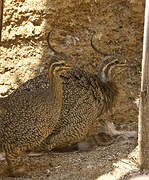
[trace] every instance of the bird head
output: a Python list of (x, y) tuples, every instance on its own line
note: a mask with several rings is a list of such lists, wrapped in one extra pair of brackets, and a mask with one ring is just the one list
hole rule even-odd
[(99, 71), (98, 75), (100, 79), (104, 82), (107, 82), (112, 80), (113, 79), (119, 74), (125, 70), (130, 67), (133, 68), (134, 68), (134, 65), (132, 63), (128, 62), (124, 61), (126, 62), (123, 62), (114, 57), (106, 57), (106, 58), (103, 62)]
[(68, 71), (72, 69), (72, 66), (71, 66), (64, 61), (62, 60), (63, 61), (58, 61), (54, 62), (50, 65), (49, 72), (50, 74), (57, 75), (61, 75), (63, 72)]

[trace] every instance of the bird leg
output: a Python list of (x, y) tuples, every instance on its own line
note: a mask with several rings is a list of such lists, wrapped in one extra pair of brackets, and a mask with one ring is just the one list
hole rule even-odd
[(14, 161), (15, 162), (19, 156), (21, 153), (22, 155), (22, 149), (18, 148), (11, 147), (10, 149), (10, 146), (8, 151), (8, 147), (6, 150), (5, 148), (5, 153), (6, 159), (8, 166), (8, 176), (13, 177), (18, 177), (23, 176), (25, 175), (23, 171), (25, 170), (21, 168), (20, 168), (15, 171), (14, 170), (12, 162)]
[(9, 156), (10, 155), (6, 152), (5, 151), (6, 160), (8, 165), (8, 169), (9, 175), (10, 177), (14, 177), (15, 176), (14, 173), (11, 159)]

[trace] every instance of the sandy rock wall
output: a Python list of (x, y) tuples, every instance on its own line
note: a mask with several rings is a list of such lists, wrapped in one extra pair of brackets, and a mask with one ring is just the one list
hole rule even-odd
[(42, 73), (46, 73), (48, 65), (53, 54), (49, 49), (46, 41), (47, 33), (52, 29), (53, 29), (51, 41), (56, 50), (64, 52), (69, 58), (70, 63), (81, 67), (93, 73), (97, 73), (103, 58), (101, 55), (94, 52), (90, 45), (90, 39), (93, 32), (96, 32), (97, 35), (94, 39), (95, 44), (104, 52), (121, 55), (121, 57), (135, 64), (137, 69), (133, 70), (128, 70), (122, 73), (116, 79), (120, 91), (120, 95), (117, 106), (109, 118), (113, 121), (119, 122), (128, 121), (137, 121), (138, 110), (135, 103), (139, 95), (140, 83), (142, 50), (143, 34), (144, 6), (140, 9), (134, 2), (125, 0), (111, 0), (107, 1), (101, 0), (81, 0), (77, 1), (73, 0), (45, 0), (41, 1), (37, 0), (7, 0), (4, 4), (4, 13), (3, 26), (2, 43), (0, 55), (0, 96), (5, 97), (24, 82)]

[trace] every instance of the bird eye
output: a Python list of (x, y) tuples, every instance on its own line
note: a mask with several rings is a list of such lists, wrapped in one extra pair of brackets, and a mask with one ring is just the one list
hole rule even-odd
[(60, 64), (63, 66), (65, 66), (65, 63)]
[(116, 58), (115, 63), (115, 64), (119, 64), (119, 62)]

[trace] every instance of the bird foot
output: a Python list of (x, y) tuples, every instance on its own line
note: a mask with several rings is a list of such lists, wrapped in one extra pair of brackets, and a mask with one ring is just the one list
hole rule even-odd
[(116, 139), (117, 142), (120, 142), (121, 146), (122, 145), (132, 142), (132, 140), (131, 142), (129, 138), (136, 138), (137, 136), (137, 132), (135, 131), (127, 131), (123, 134), (119, 135)]
[(2, 174), (2, 176), (9, 177), (28, 177), (30, 176), (26, 173), (24, 168), (18, 168), (12, 171), (13, 170), (9, 171), (11, 170), (7, 168), (7, 169), (4, 170)]
[(21, 168), (17, 169), (14, 173), (13, 171), (13, 174), (11, 173), (10, 172), (8, 176), (11, 177), (29, 177), (29, 175), (25, 172), (23, 168)]

